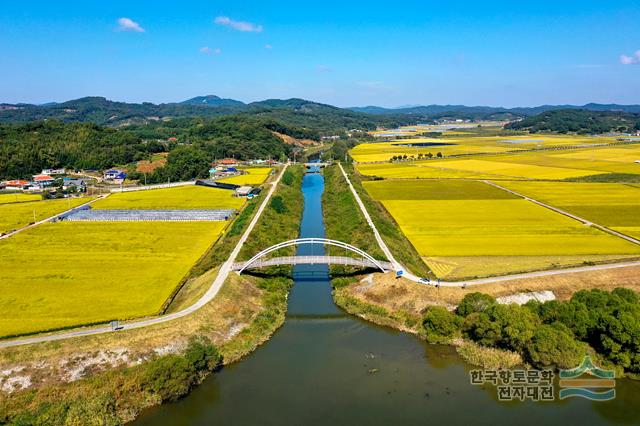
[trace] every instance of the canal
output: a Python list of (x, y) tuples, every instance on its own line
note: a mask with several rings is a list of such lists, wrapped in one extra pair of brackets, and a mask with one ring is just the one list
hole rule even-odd
[[(458, 424), (473, 425), (517, 423), (521, 425), (570, 424), (599, 425), (640, 423), (640, 387), (637, 382), (618, 380), (617, 399), (609, 402), (592, 402), (578, 398), (554, 402), (497, 402), (495, 390), (470, 385), (468, 371), (474, 367), (465, 363), (451, 347), (428, 345), (411, 335), (374, 325), (344, 313), (333, 304), (327, 265), (299, 265), (294, 268), (295, 285), (290, 295), (286, 322), (270, 340), (244, 359), (211, 376), (183, 400), (147, 410), (135, 423), (141, 425), (323, 425)], [(302, 182), (305, 204), (300, 233), (301, 237), (324, 237), (321, 201), (324, 183), (322, 174), (307, 174)], [(300, 246), (298, 255), (310, 254), (311, 246)]]

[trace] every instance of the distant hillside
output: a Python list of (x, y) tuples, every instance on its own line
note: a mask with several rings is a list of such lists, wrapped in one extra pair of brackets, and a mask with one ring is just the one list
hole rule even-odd
[(432, 116), (447, 114), (461, 116), (488, 116), (501, 114), (506, 116), (523, 117), (534, 115), (544, 112), (554, 110), (578, 109), (596, 111), (616, 111), (634, 113), (640, 113), (640, 105), (597, 104), (595, 102), (580, 106), (570, 105), (545, 105), (534, 107), (519, 107), (511, 108), (480, 106), (450, 105), (435, 105), (417, 106), (401, 108), (386, 108), (374, 106), (358, 107), (347, 108), (353, 111), (371, 114), (385, 115), (392, 114), (407, 114), (434, 117)]
[(516, 130), (527, 130), (531, 132), (551, 132), (564, 133), (573, 132), (583, 134), (599, 134), (613, 132), (621, 132), (626, 133), (633, 132), (640, 129), (640, 114), (614, 111), (597, 111), (583, 110), (566, 109), (560, 110), (547, 111), (534, 116), (528, 117), (523, 120), (508, 124), (505, 128)]
[(210, 96), (204, 96), (191, 99), (182, 103), (160, 104), (145, 103), (139, 104), (110, 101), (102, 97), (87, 97), (58, 104), (43, 106), (21, 104), (17, 105), (3, 104), (0, 108), (0, 123), (24, 123), (49, 119), (55, 119), (64, 122), (89, 122), (112, 127), (143, 125), (184, 118), (211, 118), (241, 114), (260, 118), (266, 121), (273, 120), (299, 128), (310, 134), (299, 135), (300, 138), (318, 139), (320, 135), (333, 135), (353, 129), (371, 130), (379, 126), (393, 126), (415, 123), (414, 117), (403, 115), (375, 115), (365, 114), (301, 99), (291, 99), (283, 100), (273, 99), (252, 103), (247, 105), (237, 101)]
[(180, 103), (182, 105), (212, 106), (242, 106), (246, 105), (243, 102), (232, 99), (221, 98), (215, 95), (209, 95), (205, 96), (200, 96), (189, 99)]

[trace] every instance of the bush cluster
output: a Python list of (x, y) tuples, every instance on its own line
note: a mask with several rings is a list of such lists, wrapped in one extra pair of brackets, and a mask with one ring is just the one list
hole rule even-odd
[(531, 301), (522, 306), (498, 304), (492, 296), (476, 292), (468, 294), (462, 299), (454, 314), (441, 307), (429, 307), (423, 315), (423, 327), (428, 340), (435, 343), (446, 342), (460, 335), (484, 346), (514, 351), (520, 353), (526, 361), (537, 367), (571, 368), (577, 366), (584, 355), (595, 352), (605, 359), (631, 373), (640, 373), (640, 296), (629, 289), (618, 288), (610, 292), (599, 290), (585, 290), (576, 292), (570, 300), (562, 302), (558, 301), (541, 302)]

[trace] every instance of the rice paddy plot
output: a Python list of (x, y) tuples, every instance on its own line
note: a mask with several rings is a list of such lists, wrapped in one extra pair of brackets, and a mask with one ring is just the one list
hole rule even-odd
[(12, 193), (0, 194), (0, 205), (5, 204), (24, 202), (37, 201), (42, 200), (42, 196), (38, 194), (27, 194), (21, 193), (15, 192), (17, 193)]
[(484, 173), (503, 178), (550, 179), (564, 179), (594, 175), (602, 173), (597, 171), (576, 169), (572, 168), (563, 168), (533, 165), (502, 161), (493, 161), (485, 159), (467, 159), (463, 160), (454, 160), (438, 162), (437, 166), (442, 169), (455, 170)]
[(452, 200), (495, 199), (518, 199), (518, 197), (508, 192), (482, 182), (472, 181), (451, 181), (435, 180), (431, 181), (409, 180), (404, 180), (400, 181), (369, 181), (363, 183), (366, 190), (375, 200)]
[(258, 186), (262, 184), (267, 178), (271, 172), (272, 169), (267, 167), (262, 168), (260, 167), (254, 167), (241, 170), (247, 173), (227, 178), (221, 179), (217, 181), (228, 183), (240, 185), (249, 185)]
[(233, 191), (229, 190), (199, 186), (184, 186), (180, 187), (115, 193), (104, 199), (98, 201), (93, 205), (93, 209), (114, 209), (118, 210), (133, 209), (226, 209), (238, 209), (244, 202), (244, 198), (234, 197)]
[(624, 184), (608, 183), (543, 182), (503, 182), (500, 185), (530, 197), (554, 206), (601, 225), (609, 227), (633, 227), (640, 226), (640, 188)]
[(66, 199), (61, 199), (0, 204), (0, 234), (6, 233), (23, 227), (35, 222), (54, 216), (67, 210), (90, 201), (90, 198), (68, 198)]
[(227, 222), (186, 222), (170, 223), (144, 222), (87, 223), (83, 222), (59, 222), (44, 224), (0, 242), (0, 313), (0, 337), (22, 334), (102, 322), (117, 319), (121, 320), (157, 314), (173, 291), (197, 260), (218, 237)]

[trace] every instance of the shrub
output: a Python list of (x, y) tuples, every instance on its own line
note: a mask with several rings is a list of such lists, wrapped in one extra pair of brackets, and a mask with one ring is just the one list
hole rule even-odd
[(281, 196), (278, 195), (273, 197), (270, 203), (270, 207), (279, 214), (284, 214), (287, 210), (287, 208)]
[(461, 321), (459, 317), (440, 306), (434, 306), (428, 308), (423, 318), (423, 326), (425, 330), (428, 341), (434, 343), (442, 343), (449, 340), (452, 337), (459, 331)]

